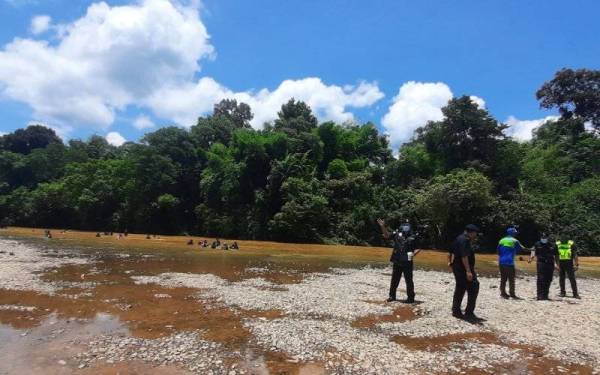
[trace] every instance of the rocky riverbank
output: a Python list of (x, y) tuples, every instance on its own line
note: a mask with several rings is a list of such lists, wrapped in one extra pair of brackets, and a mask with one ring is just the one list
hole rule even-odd
[(272, 320), (248, 319), (244, 322), (251, 330), (258, 343), (273, 350), (282, 350), (298, 360), (311, 360), (322, 361), (331, 369), (342, 367), (349, 373), (407, 373), (414, 370), (440, 372), (474, 368), (494, 374), (501, 367), (510, 373), (515, 363), (531, 361), (545, 362), (559, 361), (576, 369), (578, 365), (598, 367), (600, 359), (600, 282), (595, 279), (579, 279), (582, 300), (556, 297), (557, 282), (553, 288), (554, 301), (542, 302), (535, 301), (535, 280), (529, 277), (518, 279), (518, 291), (523, 300), (504, 300), (499, 297), (496, 278), (482, 278), (480, 295), (477, 313), (486, 320), (478, 326), (453, 318), (449, 313), (454, 280), (450, 273), (419, 271), (415, 272), (418, 304), (406, 306), (415, 311), (416, 319), (402, 321), (374, 323), (369, 329), (352, 327), (352, 322), (361, 316), (391, 314), (399, 303), (378, 303), (386, 297), (389, 278), (388, 269), (358, 269), (335, 269), (328, 273), (311, 274), (298, 284), (287, 285), (285, 290), (276, 289), (274, 285), (259, 278), (230, 283), (213, 275), (204, 275), (169, 273), (156, 276), (135, 278), (138, 283), (155, 283), (171, 287), (185, 286), (199, 289), (198, 299), (213, 298), (226, 305), (246, 309), (279, 309), (287, 316)]
[[(276, 268), (274, 264), (248, 267), (243, 270), (244, 277), (226, 278), (211, 273), (165, 272), (144, 273), (145, 268), (134, 268), (141, 262), (150, 261), (154, 270), (171, 269), (178, 258), (161, 259), (140, 254), (133, 260), (121, 252), (108, 256), (87, 255), (9, 240), (0, 240), (0, 280), (3, 293), (0, 308), (3, 329), (10, 333), (11, 351), (19, 350), (19, 340), (36, 339), (28, 344), (28, 350), (34, 350), (39, 335), (47, 344), (58, 338), (54, 328), (51, 335), (43, 334), (46, 325), (75, 314), (82, 323), (94, 326), (94, 313), (108, 313), (115, 328), (64, 341), (71, 346), (70, 356), (52, 360), (62, 373), (94, 373), (101, 366), (133, 366), (141, 363), (163, 373), (172, 368), (187, 374), (265, 374), (283, 372), (297, 374), (360, 374), (461, 373), (552, 374), (565, 373), (600, 374), (600, 279), (582, 278), (578, 280), (582, 300), (558, 297), (558, 283), (555, 278), (551, 291), (552, 301), (535, 302), (535, 278), (527, 276), (517, 279), (517, 292), (523, 300), (504, 300), (499, 297), (498, 279), (482, 277), (477, 312), (485, 320), (480, 324), (472, 324), (450, 317), (450, 306), (454, 284), (453, 277), (449, 272), (416, 270), (414, 278), (417, 292), (417, 304), (385, 303), (390, 275), (390, 268), (332, 268), (325, 272), (304, 272), (301, 277), (285, 277), (272, 282), (273, 271), (294, 274), (294, 267)], [(53, 322), (22, 323), (48, 313), (56, 303), (53, 299), (62, 298), (70, 303), (69, 308), (52, 317)], [(8, 329), (9, 322), (41, 326), (20, 331)], [(203, 325), (194, 325), (183, 314), (193, 314), (193, 319), (211, 320)], [(26, 302), (11, 296), (10, 291), (25, 293)], [(216, 334), (209, 331), (219, 324), (228, 324)], [(140, 324), (149, 324), (153, 331), (140, 329)], [(86, 277), (78, 267), (95, 273)], [(405, 293), (402, 282), (398, 295)], [(128, 298), (120, 298), (121, 290)]]

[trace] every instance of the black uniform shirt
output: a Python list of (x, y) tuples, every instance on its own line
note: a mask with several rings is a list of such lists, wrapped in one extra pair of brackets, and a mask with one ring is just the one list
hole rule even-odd
[(456, 238), (453, 244), (452, 249), (454, 256), (453, 266), (461, 270), (466, 271), (462, 262), (462, 257), (468, 257), (468, 262), (472, 272), (474, 271), (475, 261), (475, 255), (472, 247), (471, 242), (467, 235), (463, 233)]
[(402, 233), (398, 231), (394, 231), (392, 234), (393, 246), (393, 251), (390, 260), (390, 262), (396, 263), (409, 261), (408, 256), (408, 252), (414, 252), (416, 248), (416, 240), (413, 236), (405, 237)]
[(555, 260), (555, 257), (557, 253), (557, 249), (555, 245), (554, 245), (549, 242), (545, 243), (545, 244), (540, 241), (538, 241), (534, 244), (535, 254), (538, 262), (544, 263), (548, 263), (553, 264)]

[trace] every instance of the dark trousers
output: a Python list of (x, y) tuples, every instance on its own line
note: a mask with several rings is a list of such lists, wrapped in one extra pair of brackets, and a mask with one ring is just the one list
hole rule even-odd
[(389, 293), (389, 297), (396, 300), (396, 292), (403, 273), (405, 280), (406, 286), (407, 296), (409, 300), (413, 300), (415, 295), (414, 291), (413, 274), (413, 261), (407, 261), (405, 262), (401, 262), (393, 263), (393, 269)]
[(543, 262), (537, 261), (537, 299), (548, 299), (550, 286), (553, 278), (554, 264), (549, 262)]
[(453, 299), (452, 313), (459, 314), (461, 313), (461, 305), (466, 291), (467, 295), (467, 303), (465, 311), (467, 315), (473, 314), (476, 306), (476, 302), (479, 291), (479, 283), (476, 274), (473, 272), (473, 279), (471, 282), (467, 281), (466, 275), (466, 271), (460, 267), (456, 266), (453, 266), (453, 271), (456, 283)]
[(572, 259), (567, 261), (559, 261), (559, 282), (561, 291), (561, 295), (566, 293), (565, 286), (565, 277), (568, 276), (571, 286), (572, 291), (574, 296), (578, 295), (577, 285), (576, 282), (574, 268)]
[(508, 279), (509, 285), (509, 292), (510, 296), (515, 296), (515, 269), (514, 265), (500, 265), (500, 291), (502, 295), (506, 295), (506, 283)]

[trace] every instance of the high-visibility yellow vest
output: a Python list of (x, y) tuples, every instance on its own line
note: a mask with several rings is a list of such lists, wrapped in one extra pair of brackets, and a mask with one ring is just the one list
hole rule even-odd
[(558, 249), (559, 255), (559, 260), (571, 260), (572, 258), (572, 247), (574, 243), (571, 239), (566, 243), (562, 243), (561, 241), (557, 241), (556, 244)]

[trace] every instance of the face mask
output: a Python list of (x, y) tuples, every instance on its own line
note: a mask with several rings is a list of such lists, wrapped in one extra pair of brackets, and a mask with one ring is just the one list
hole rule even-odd
[(401, 227), (401, 231), (404, 232), (409, 232), (410, 230), (410, 226), (406, 225), (404, 225)]
[(546, 244), (548, 241), (548, 239), (544, 238), (543, 238), (539, 241), (543, 244)]

